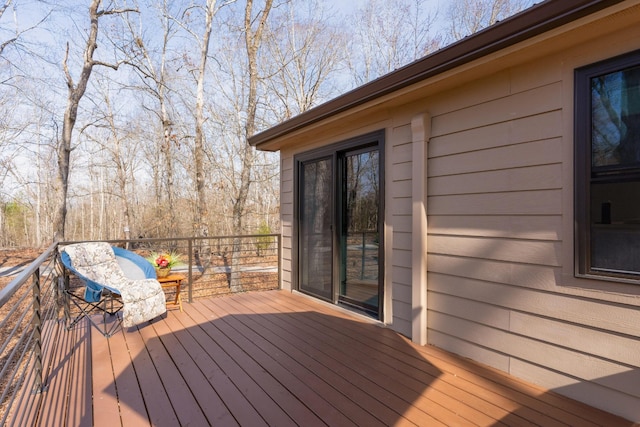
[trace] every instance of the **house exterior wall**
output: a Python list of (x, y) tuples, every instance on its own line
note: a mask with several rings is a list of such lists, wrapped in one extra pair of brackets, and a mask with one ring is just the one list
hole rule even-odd
[[(576, 68), (640, 48), (640, 7), (637, 2), (628, 2), (474, 63), (466, 69), (458, 70), (351, 112), (290, 137), (293, 143), (282, 148), (282, 178), (283, 287), (291, 289), (291, 249), (293, 210), (293, 156), (312, 147), (340, 141), (378, 129), (386, 129), (386, 243), (385, 324), (410, 337), (412, 333), (412, 238), (412, 180), (426, 180), (428, 237), (427, 255), (427, 342), (640, 423), (640, 285), (575, 278), (574, 274), (573, 185), (573, 73)], [(412, 119), (426, 112), (431, 116), (427, 176), (413, 176)]]
[(429, 145), (428, 192), (428, 343), (473, 359), (636, 421), (640, 420), (640, 329), (639, 286), (574, 278), (573, 188), (573, 73), (575, 68), (640, 48), (640, 33), (637, 25), (523, 64), (515, 66), (429, 99), (427, 104), (433, 118)]

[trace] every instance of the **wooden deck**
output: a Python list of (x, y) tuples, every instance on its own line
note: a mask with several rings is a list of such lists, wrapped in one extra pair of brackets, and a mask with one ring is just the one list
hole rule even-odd
[(608, 426), (631, 425), (629, 422), (432, 347), (419, 347), (390, 330), (358, 317), (302, 296), (282, 291), (269, 291), (202, 300), (184, 306), (184, 312), (170, 310), (167, 316), (142, 327), (123, 331), (107, 339), (85, 323), (68, 332), (62, 331), (53, 355), (63, 363), (51, 370), (48, 391), (42, 394), (43, 404), (39, 413), (29, 418), (24, 425), (112, 426), (117, 425), (130, 426), (204, 426), (208, 425), (277, 426), (480, 425)]

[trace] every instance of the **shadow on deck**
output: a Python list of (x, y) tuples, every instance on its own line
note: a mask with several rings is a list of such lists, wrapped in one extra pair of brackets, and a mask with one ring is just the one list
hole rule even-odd
[(192, 304), (185, 304), (185, 311), (170, 310), (166, 316), (137, 328), (121, 331), (107, 340), (84, 321), (71, 331), (60, 330), (55, 346), (50, 349), (58, 363), (49, 374), (49, 384), (37, 413), (25, 414), (25, 425), (71, 425), (75, 426), (110, 425), (136, 426), (145, 425), (170, 426), (185, 425), (302, 426), (451, 425), (632, 425), (627, 421), (435, 348), (416, 346), (403, 337), (375, 323), (302, 296), (283, 291), (267, 291), (200, 300)]

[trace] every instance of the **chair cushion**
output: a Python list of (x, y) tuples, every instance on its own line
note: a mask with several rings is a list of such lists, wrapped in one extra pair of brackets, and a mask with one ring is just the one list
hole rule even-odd
[(99, 284), (118, 291), (122, 297), (123, 305), (123, 326), (128, 327), (150, 320), (166, 311), (166, 302), (164, 293), (159, 282), (154, 279), (130, 279), (125, 276), (117, 261), (113, 250), (107, 242), (89, 242), (85, 243), (68, 245), (63, 249), (69, 256), (75, 270), (87, 278)]
[(90, 243), (73, 244), (65, 247), (64, 251), (68, 253), (74, 267), (79, 273), (96, 282), (116, 289), (120, 288), (120, 284), (126, 279), (121, 269), (118, 264), (114, 253), (110, 245), (105, 242), (88, 242)]

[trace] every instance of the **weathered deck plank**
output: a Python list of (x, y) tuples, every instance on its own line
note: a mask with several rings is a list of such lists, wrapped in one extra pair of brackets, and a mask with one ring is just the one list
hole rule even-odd
[(119, 331), (108, 340), (85, 322), (80, 322), (73, 331), (62, 331), (61, 338), (51, 350), (60, 364), (51, 371), (49, 391), (43, 394), (41, 410), (37, 418), (40, 425), (112, 425), (135, 426), (214, 425), (218, 426), (301, 425), (307, 426), (446, 425), (550, 425), (632, 425), (624, 420), (432, 347), (419, 347), (390, 330), (363, 318), (302, 296), (282, 291), (269, 291), (202, 300), (184, 306), (184, 312), (173, 310), (163, 317), (138, 327)]

